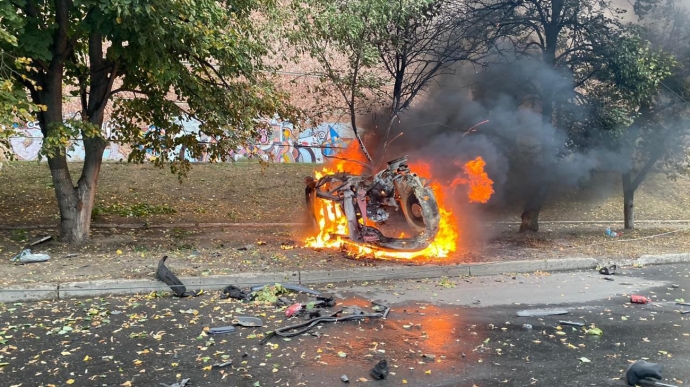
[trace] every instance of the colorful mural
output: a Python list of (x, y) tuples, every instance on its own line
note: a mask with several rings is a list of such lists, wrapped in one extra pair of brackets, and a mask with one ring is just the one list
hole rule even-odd
[(270, 126), (271, 134), (266, 129), (256, 143), (240, 149), (231, 156), (236, 160), (246, 157), (260, 157), (266, 161), (292, 163), (324, 163), (324, 156), (335, 155), (339, 149), (344, 149), (355, 136), (349, 124), (337, 123), (322, 123), (316, 127), (307, 129), (298, 133), (294, 130), (294, 126), (288, 122), (282, 122), (272, 121)]
[[(264, 160), (280, 163), (324, 163), (324, 156), (335, 155), (339, 149), (344, 149), (355, 136), (349, 124), (339, 123), (323, 123), (315, 127), (298, 132), (291, 123), (285, 121), (271, 120), (269, 128), (261, 131), (259, 138), (248, 145), (238, 149), (229, 155), (236, 161), (246, 158), (260, 158)], [(11, 148), (18, 160), (36, 160), (42, 145), (43, 137), (37, 122), (31, 122), (23, 126), (15, 125), (15, 129), (19, 135), (10, 139)], [(110, 142), (104, 154), (104, 160), (111, 161), (118, 161), (127, 160), (130, 151), (129, 147)], [(180, 136), (187, 134), (197, 134), (201, 143), (211, 144), (213, 140), (199, 131), (199, 121), (182, 121), (183, 131)], [(84, 161), (84, 149), (82, 140), (76, 140), (71, 143), (67, 156), (69, 161)], [(186, 159), (192, 162), (209, 162), (209, 156), (205, 154), (198, 158), (192, 158), (188, 151), (184, 151)], [(106, 122), (103, 126), (103, 133), (106, 138), (110, 138), (112, 130), (112, 122)], [(154, 152), (147, 150), (147, 159), (151, 160), (156, 157)], [(183, 152), (182, 148), (178, 147), (176, 153)], [(68, 118), (78, 118), (75, 114)], [(151, 126), (144, 131), (155, 128)]]
[[(37, 160), (39, 152), (43, 143), (43, 136), (38, 121), (25, 123), (27, 125), (21, 126), (14, 124), (14, 129), (18, 135), (9, 138), (11, 148), (17, 160)], [(129, 153), (129, 149), (114, 142), (110, 142), (104, 152), (104, 160), (115, 161), (126, 160)], [(67, 151), (67, 155), (68, 161), (83, 161), (85, 156), (85, 152), (82, 140), (77, 139), (70, 142)], [(103, 124), (104, 137), (109, 138), (111, 134), (112, 124), (110, 121)], [(70, 119), (79, 119), (79, 112), (66, 117)]]

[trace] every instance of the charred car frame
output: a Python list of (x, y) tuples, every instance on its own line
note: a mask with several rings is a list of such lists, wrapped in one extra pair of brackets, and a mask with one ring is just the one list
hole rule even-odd
[[(319, 179), (307, 178), (306, 201), (310, 219), (317, 231), (319, 227), (317, 215), (320, 209), (320, 200), (328, 201), (338, 205), (347, 219), (347, 235), (331, 234), (354, 243), (379, 249), (401, 251), (419, 251), (425, 249), (433, 240), (439, 229), (440, 218), (438, 205), (432, 189), (426, 185), (426, 180), (410, 170), (407, 155), (388, 162), (386, 168), (375, 174), (370, 173), (356, 174), (340, 172), (325, 175)], [(386, 224), (391, 214), (401, 210), (407, 224), (418, 235), (411, 237), (401, 237), (397, 238), (385, 236), (378, 226)]]

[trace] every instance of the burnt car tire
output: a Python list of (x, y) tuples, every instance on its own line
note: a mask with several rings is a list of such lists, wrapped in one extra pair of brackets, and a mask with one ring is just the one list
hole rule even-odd
[(406, 189), (401, 195), (400, 199), (402, 210), (408, 225), (418, 231), (423, 231), (426, 226), (422, 213), (422, 209), (419, 200), (412, 189)]

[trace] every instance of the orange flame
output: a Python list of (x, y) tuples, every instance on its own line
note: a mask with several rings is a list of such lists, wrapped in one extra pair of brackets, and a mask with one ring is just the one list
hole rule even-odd
[[(458, 222), (455, 214), (444, 205), (448, 193), (459, 184), (470, 184), (470, 202), (478, 198), (487, 200), (493, 193), (492, 182), (483, 171), (484, 162), (480, 157), (467, 163), (464, 169), (469, 178), (465, 180), (456, 179), (449, 186), (444, 186), (437, 182), (429, 183), (438, 204), (440, 217), (439, 230), (431, 244), (421, 251), (407, 252), (385, 250), (357, 244), (350, 240), (333, 234), (348, 235), (347, 220), (339, 204), (317, 198), (316, 215), (319, 231), (317, 235), (306, 239), (306, 247), (344, 249), (353, 256), (360, 257), (364, 256), (387, 259), (445, 258), (458, 249), (459, 231)], [(360, 173), (365, 169), (362, 164), (342, 160), (347, 159), (366, 162), (356, 141), (352, 141), (346, 149), (337, 155), (338, 159), (331, 159), (325, 168), (314, 173), (316, 180), (328, 174), (338, 171), (346, 171), (352, 173)], [(421, 177), (427, 178), (431, 176), (431, 166), (421, 161), (410, 165), (411, 170)], [(402, 232), (399, 237), (406, 235)]]
[(345, 149), (340, 150), (335, 157), (328, 160), (327, 165), (332, 170), (339, 172), (348, 172), (354, 174), (361, 174), (365, 169), (365, 165), (367, 165), (367, 160), (357, 141), (352, 140)]
[[(481, 157), (477, 157), (477, 158), (466, 163), (463, 168), (466, 178), (457, 177), (451, 182), (450, 186), (454, 188), (461, 184), (469, 185), (468, 197), (470, 202), (487, 203), (488, 201), (495, 191), (493, 189), (493, 182), (484, 170), (486, 163)], [(458, 162), (455, 164), (459, 166)]]

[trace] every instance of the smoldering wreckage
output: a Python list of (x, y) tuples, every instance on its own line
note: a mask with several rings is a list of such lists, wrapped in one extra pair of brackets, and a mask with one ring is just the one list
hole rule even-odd
[[(346, 234), (331, 233), (330, 237), (345, 239), (349, 242), (379, 249), (411, 252), (425, 249), (434, 239), (439, 230), (440, 217), (438, 205), (433, 191), (426, 183), (424, 178), (411, 171), (408, 162), (408, 156), (388, 161), (386, 168), (372, 176), (365, 174), (359, 175), (340, 171), (324, 175), (318, 179), (308, 178), (305, 192), (307, 208), (313, 229), (319, 230), (317, 214), (319, 210), (317, 199), (325, 200), (336, 204), (343, 212), (347, 221)], [(408, 225), (419, 234), (413, 237), (394, 238), (386, 236), (375, 225), (384, 223), (390, 218), (391, 212), (401, 210)]]
[[(320, 332), (311, 332), (314, 327), (322, 328), (324, 323), (332, 323), (378, 319), (387, 319), (391, 309), (388, 305), (372, 301), (371, 311), (365, 311), (357, 306), (343, 306), (337, 303), (335, 295), (318, 291), (299, 285), (275, 283), (258, 285), (243, 289), (233, 285), (228, 285), (222, 290), (221, 299), (231, 298), (242, 302), (261, 301), (270, 303), (284, 311), (287, 318), (301, 320), (293, 324), (278, 328), (269, 333), (259, 342), (262, 346), (275, 337), (289, 338), (309, 333), (317, 338), (321, 336)], [(665, 365), (638, 360), (627, 367), (620, 379), (630, 386), (649, 385), (664, 387), (680, 387), (660, 382)], [(166, 283), (178, 298), (201, 296), (202, 291), (188, 291), (186, 287), (179, 279), (165, 264), (168, 256), (164, 256), (159, 262), (156, 278)], [(238, 327), (247, 327), (258, 328), (263, 327), (263, 321), (257, 316), (233, 316), (230, 325), (206, 328), (203, 335), (219, 335), (236, 333)], [(529, 309), (517, 311), (517, 317), (522, 319), (556, 315), (567, 315), (571, 312), (566, 309)], [(589, 326), (583, 322), (562, 320), (557, 325), (578, 327), (584, 330), (584, 334), (602, 336), (603, 332), (593, 324)], [(370, 369), (369, 374), (374, 380), (382, 380), (389, 376), (388, 362), (384, 359), (379, 361)], [(600, 274), (608, 276), (615, 275), (616, 265), (598, 270)], [(175, 385), (162, 385), (170, 387), (183, 387), (191, 382), (188, 378)], [(224, 363), (214, 364), (211, 368), (221, 368), (232, 365), (232, 360)], [(632, 295), (631, 303), (651, 303), (646, 297), (644, 302), (639, 302), (639, 296)], [(349, 384), (350, 380), (345, 374), (339, 378), (344, 383)], [(532, 324), (523, 324), (523, 329), (532, 330)], [(682, 306), (690, 306), (690, 304), (678, 302)], [(683, 314), (690, 311), (680, 310)]]

